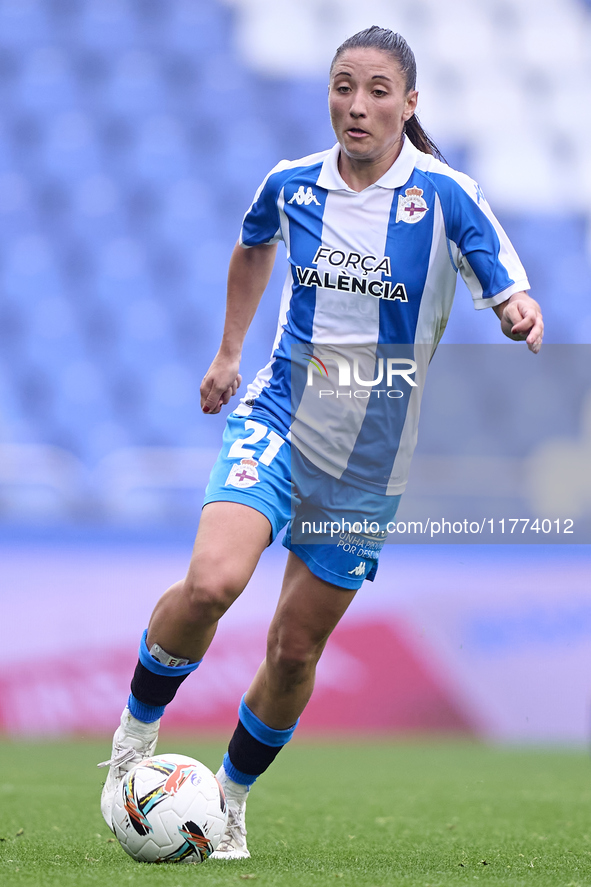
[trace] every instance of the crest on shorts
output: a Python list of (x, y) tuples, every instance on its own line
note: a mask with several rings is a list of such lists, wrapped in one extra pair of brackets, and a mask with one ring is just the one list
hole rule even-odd
[(259, 482), (259, 478), (257, 468), (258, 464), (255, 460), (245, 458), (234, 464), (232, 466), (225, 484), (226, 486), (230, 485), (239, 488), (248, 488)]
[(405, 195), (400, 195), (398, 199), (396, 222), (402, 221), (411, 224), (419, 223), (429, 209), (423, 197), (423, 190), (417, 187), (413, 187), (405, 189)]

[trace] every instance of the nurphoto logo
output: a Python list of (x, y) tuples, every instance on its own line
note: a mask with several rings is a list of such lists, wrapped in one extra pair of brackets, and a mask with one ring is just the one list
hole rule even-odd
[[(369, 364), (367, 359), (363, 361), (358, 357), (348, 358), (341, 353), (331, 352), (311, 353), (307, 352), (303, 355), (308, 362), (306, 387), (313, 387), (319, 375), (323, 383), (325, 378), (332, 382), (326, 363), (336, 364), (338, 389), (348, 389), (341, 391), (325, 388), (319, 390), (319, 398), (330, 396), (368, 398), (373, 394), (379, 398), (381, 394), (392, 399), (398, 399), (404, 397), (405, 392), (394, 386), (406, 383), (410, 389), (419, 386), (412, 376), (417, 372), (417, 363), (414, 359), (393, 357), (372, 359), (371, 364), (375, 378), (365, 378), (360, 363)], [(361, 388), (352, 391), (352, 382)]]

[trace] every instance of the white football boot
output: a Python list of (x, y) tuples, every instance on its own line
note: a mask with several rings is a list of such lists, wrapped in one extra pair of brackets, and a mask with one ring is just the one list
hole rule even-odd
[(126, 705), (121, 717), (121, 722), (114, 735), (111, 759), (98, 764), (98, 767), (110, 767), (107, 776), (101, 795), (101, 811), (107, 825), (112, 831), (112, 806), (118, 786), (125, 774), (142, 761), (154, 755), (157, 742), (160, 719), (151, 723), (145, 723), (133, 717)]
[(241, 785), (229, 779), (222, 764), (222, 766), (216, 775), (221, 784), (225, 794), (228, 813), (228, 818), (226, 830), (216, 850), (211, 854), (210, 859), (245, 859), (250, 857), (246, 842), (245, 811), (246, 802), (249, 791), (249, 787)]

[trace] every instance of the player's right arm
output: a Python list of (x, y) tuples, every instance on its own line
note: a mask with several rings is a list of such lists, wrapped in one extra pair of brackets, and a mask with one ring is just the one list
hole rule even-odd
[(244, 338), (256, 311), (271, 274), (276, 254), (276, 243), (252, 246), (248, 249), (236, 244), (229, 264), (225, 325), (221, 343), (218, 352), (206, 374), (201, 385), (201, 407), (204, 413), (218, 413), (223, 405), (236, 393), (241, 381), (239, 369)]

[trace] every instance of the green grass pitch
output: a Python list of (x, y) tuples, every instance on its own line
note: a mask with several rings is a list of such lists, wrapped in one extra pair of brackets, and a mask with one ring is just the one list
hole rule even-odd
[[(251, 880), (260, 886), (385, 887), (391, 885), (426, 887), (480, 883), (572, 887), (591, 885), (591, 762), (583, 751), (502, 749), (461, 742), (346, 742), (315, 744), (295, 740), (254, 788), (248, 806), (250, 861), (207, 862), (202, 865), (139, 865), (126, 856), (105, 827), (97, 804), (103, 774), (95, 765), (108, 754), (109, 742), (0, 743), (0, 884), (4, 887), (85, 887), (89, 885), (130, 885), (180, 887), (187, 885), (235, 885)], [(160, 750), (189, 754), (216, 769), (225, 746), (221, 743), (194, 743), (184, 739), (162, 738)]]

